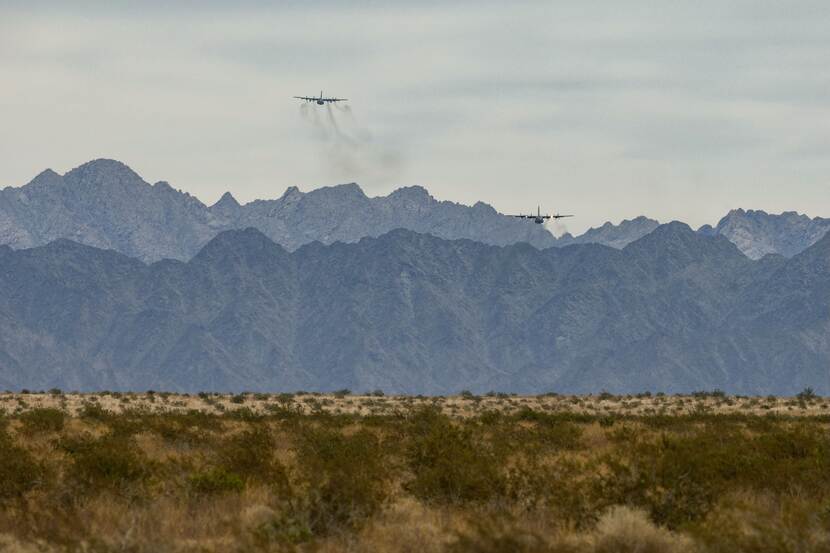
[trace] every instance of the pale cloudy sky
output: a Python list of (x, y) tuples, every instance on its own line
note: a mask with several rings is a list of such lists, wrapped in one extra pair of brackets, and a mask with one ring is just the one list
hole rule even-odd
[[(681, 219), (695, 226), (714, 222), (730, 208), (742, 207), (830, 216), (830, 2), (822, 1), (691, 1), (341, 2), (318, 0), (299, 2), (21, 2), (0, 0), (0, 186), (22, 185), (47, 166), (62, 173), (92, 158), (109, 157), (124, 161), (149, 181), (165, 180), (211, 204), (227, 189), (241, 201), (280, 196), (288, 185), (304, 189), (357, 180), (369, 195), (385, 194), (402, 185), (422, 184), (438, 198), (470, 203), (482, 200), (505, 212), (542, 207), (579, 215), (567, 222), (570, 231), (644, 214), (663, 220)], [(352, 112), (333, 111), (336, 123), (350, 139), (333, 138), (325, 110), (303, 114), (291, 96), (320, 93), (349, 97)]]

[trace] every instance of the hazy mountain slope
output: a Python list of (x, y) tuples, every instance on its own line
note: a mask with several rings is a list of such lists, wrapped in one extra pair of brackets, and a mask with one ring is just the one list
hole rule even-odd
[(758, 259), (768, 254), (773, 253), (791, 257), (801, 252), (822, 238), (830, 228), (830, 219), (812, 218), (793, 212), (785, 212), (781, 214), (769, 214), (763, 211), (737, 209), (731, 211), (713, 228), (707, 225), (698, 230), (708, 235), (719, 234), (724, 236), (734, 243), (750, 258)]
[(820, 241), (773, 271), (761, 285), (750, 288), (724, 326), (723, 335), (728, 336), (738, 355), (756, 367), (758, 372), (776, 387), (803, 388), (809, 385), (826, 391), (830, 388), (830, 235), (826, 235)]
[(127, 255), (143, 259), (188, 258), (226, 225), (212, 215), (202, 203), (187, 194), (172, 189), (168, 184), (161, 182), (151, 186), (125, 165), (112, 160), (97, 160), (81, 166), (61, 176), (49, 170), (43, 172), (27, 185), (19, 189), (9, 188), (0, 191), (0, 242), (19, 248), (41, 245), (63, 238), (98, 247), (115, 249)]
[(328, 245), (336, 241), (353, 242), (367, 236), (378, 236), (396, 228), (403, 228), (448, 239), (466, 238), (498, 246), (526, 241), (538, 248), (584, 243), (600, 243), (620, 248), (654, 229), (658, 222), (642, 217), (616, 225), (607, 224), (577, 237), (566, 235), (558, 240), (543, 226), (499, 214), (490, 206), (480, 202), (472, 206), (437, 200), (421, 187), (401, 188), (384, 197), (368, 198), (356, 183), (320, 188), (304, 193), (292, 186), (277, 200), (258, 200), (241, 206), (229, 192), (211, 207), (161, 181), (151, 186), (122, 162), (101, 159), (89, 162), (62, 176), (48, 169), (23, 187), (0, 190), (0, 242), (18, 249), (43, 245), (61, 237), (97, 247), (113, 249), (148, 262), (165, 258), (188, 260), (209, 240), (223, 230), (254, 227), (290, 251), (316, 240)]
[(320, 188), (304, 194), (292, 186), (278, 200), (260, 200), (229, 211), (226, 204), (210, 207), (230, 218), (230, 225), (236, 228), (255, 227), (290, 250), (312, 241), (319, 241), (325, 244), (336, 242), (354, 242), (365, 236), (378, 236), (396, 228), (402, 228), (450, 239), (466, 238), (497, 245), (527, 242), (540, 248), (555, 245), (555, 238), (543, 227), (499, 214), (490, 206), (480, 203), (470, 207), (450, 202), (438, 202), (421, 187), (401, 188), (385, 197), (368, 198), (356, 184)]
[(723, 237), (706, 237), (679, 223), (665, 225), (620, 251), (596, 244), (538, 250), (524, 243), (500, 248), (467, 240), (451, 241), (403, 230), (349, 244), (310, 244), (290, 253), (254, 229), (219, 234), (189, 262), (164, 261), (147, 266), (119, 254), (63, 241), (27, 251), (0, 250), (0, 383), (30, 387), (208, 390), (375, 389), (413, 393), (448, 393), (462, 389), (522, 391), (609, 391), (722, 389), (747, 393), (794, 392), (808, 385), (826, 393), (829, 361), (830, 237), (792, 259), (749, 260)]
[[(421, 187), (401, 188), (384, 197), (368, 198), (356, 183), (321, 188), (304, 193), (292, 186), (277, 200), (258, 200), (241, 206), (228, 192), (211, 207), (163, 182), (150, 185), (123, 163), (110, 160), (93, 160), (61, 176), (48, 169), (24, 187), (0, 189), (0, 243), (19, 248), (38, 246), (62, 238), (116, 251), (150, 262), (165, 258), (188, 260), (215, 235), (225, 230), (254, 227), (290, 251), (310, 242), (355, 242), (366, 236), (376, 237), (399, 227), (448, 239), (470, 239), (498, 246), (526, 242), (538, 248), (593, 243), (622, 248), (653, 231), (659, 222), (643, 217), (590, 229), (580, 236), (564, 235), (557, 240), (544, 226), (498, 214), (491, 206), (480, 202), (472, 206), (437, 200)], [(732, 210), (715, 228), (706, 225), (699, 230), (700, 234), (725, 236), (753, 260), (772, 252), (791, 257), (815, 243), (830, 227), (830, 219), (810, 218), (790, 212), (774, 215), (759, 211)]]
[(566, 233), (558, 239), (555, 245), (562, 246), (574, 244), (597, 243), (616, 248), (622, 248), (648, 234), (658, 227), (660, 222), (641, 216), (631, 220), (624, 220), (618, 225), (607, 222), (600, 227), (590, 229), (581, 235), (575, 237)]
[(400, 189), (385, 197), (368, 198), (356, 184), (326, 187), (303, 193), (293, 186), (278, 200), (259, 200), (242, 206), (228, 193), (211, 208), (162, 182), (150, 185), (124, 164), (110, 160), (94, 160), (61, 176), (48, 169), (22, 188), (7, 188), (0, 191), (0, 242), (16, 249), (43, 245), (62, 237), (96, 247), (110, 248), (145, 261), (154, 261), (164, 258), (188, 260), (215, 235), (224, 230), (252, 227), (259, 229), (273, 240), (290, 250), (313, 241), (331, 243), (336, 241), (353, 242), (365, 236), (378, 236), (395, 228), (406, 228), (447, 238), (468, 238), (494, 244), (528, 242), (538, 247), (552, 246), (556, 240), (544, 227), (499, 214), (482, 202), (471, 207), (436, 200), (420, 187)]

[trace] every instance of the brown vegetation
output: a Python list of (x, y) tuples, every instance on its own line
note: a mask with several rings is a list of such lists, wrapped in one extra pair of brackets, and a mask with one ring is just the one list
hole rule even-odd
[(0, 551), (207, 551), (576, 552), (830, 552), (830, 412), (823, 398), (736, 398), (717, 393), (692, 396), (484, 397), (421, 398), (338, 395), (278, 395), (64, 394), (56, 391), (46, 394), (5, 394), (0, 400), (6, 414), (0, 418)]

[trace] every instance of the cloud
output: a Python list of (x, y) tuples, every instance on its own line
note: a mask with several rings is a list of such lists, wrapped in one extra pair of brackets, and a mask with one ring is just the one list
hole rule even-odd
[[(311, 186), (361, 179), (370, 193), (384, 193), (401, 184), (422, 184), (439, 198), (471, 203), (481, 199), (506, 212), (542, 203), (579, 215), (567, 222), (572, 232), (642, 214), (665, 220), (680, 218), (694, 225), (715, 221), (727, 207), (800, 210), (815, 215), (830, 215), (826, 181), (830, 168), (830, 78), (824, 68), (830, 64), (830, 4), (804, 0), (786, 4), (768, 1), (665, 3), (634, 1), (488, 3), (471, 10), (468, 3), (344, 3), (321, 1), (275, 4), (262, 2), (226, 3), (125, 3), (5, 3), (0, 14), (0, 117), (7, 132), (0, 133), (0, 182), (20, 186), (47, 165), (63, 171), (97, 156), (119, 157), (152, 180), (168, 180), (210, 202), (230, 188), (240, 200), (279, 196), (287, 185)], [(360, 124), (338, 111), (331, 113), (342, 135), (317, 136), (297, 113), (292, 96), (322, 89), (350, 98)]]

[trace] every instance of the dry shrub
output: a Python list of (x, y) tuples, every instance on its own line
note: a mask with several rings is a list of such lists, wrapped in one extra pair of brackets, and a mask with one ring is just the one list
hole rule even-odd
[(597, 520), (596, 504), (591, 497), (591, 479), (597, 469), (592, 464), (565, 457), (542, 462), (533, 459), (515, 462), (513, 467), (508, 471), (506, 499), (516, 508), (529, 512), (545, 512), (559, 521), (582, 528), (592, 526)]
[(693, 544), (689, 538), (674, 533), (666, 529), (655, 526), (644, 511), (621, 506), (611, 508), (600, 518), (594, 531), (589, 539), (590, 546), (589, 551), (596, 553), (679, 553), (693, 550)]
[(706, 547), (708, 552), (717, 553), (767, 552), (772, 553), (830, 553), (830, 503), (822, 504), (804, 497), (790, 496), (755, 495), (744, 493), (726, 499), (713, 510), (702, 524), (693, 529), (694, 534)]
[(57, 550), (58, 549), (41, 544), (29, 543), (23, 542), (11, 535), (4, 534), (0, 534), (0, 551), (7, 553), (49, 553)]
[(505, 512), (479, 517), (470, 521), (469, 528), (459, 532), (457, 540), (449, 550), (457, 553), (497, 553), (501, 552), (538, 553), (693, 553), (695, 544), (688, 538), (656, 526), (649, 519), (644, 511), (616, 505), (604, 513), (593, 530), (585, 533), (575, 533), (564, 528), (540, 528), (532, 526), (528, 518), (518, 519)]
[[(428, 507), (410, 497), (401, 497), (371, 521), (361, 532), (353, 550), (370, 552), (379, 551), (394, 553), (438, 553), (446, 551), (448, 546), (454, 539), (449, 529), (454, 521), (443, 508), (437, 509)], [(345, 545), (342, 549), (348, 549)]]
[(336, 528), (360, 526), (367, 518), (379, 512), (387, 496), (388, 469), (385, 463), (384, 450), (376, 437), (365, 429), (350, 435), (327, 429), (309, 429), (304, 433), (298, 452), (298, 463), (307, 494), (306, 500), (311, 529), (316, 533), (326, 533)]
[(520, 553), (581, 553), (587, 549), (584, 540), (557, 532), (543, 532), (531, 527), (521, 520), (517, 520), (506, 512), (477, 517), (469, 521), (469, 527), (457, 532), (457, 539), (447, 549), (453, 553), (499, 553), (503, 552)]

